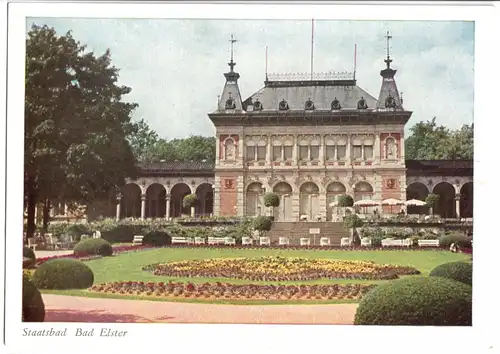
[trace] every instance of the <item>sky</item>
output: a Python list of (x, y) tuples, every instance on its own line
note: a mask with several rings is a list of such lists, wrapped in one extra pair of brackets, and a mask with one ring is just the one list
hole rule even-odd
[[(132, 19), (28, 18), (27, 30), (34, 24), (52, 26), (60, 36), (71, 30), (75, 39), (87, 45), (88, 50), (100, 55), (110, 48), (113, 65), (120, 69), (119, 84), (131, 87), (133, 91), (124, 99), (140, 104), (132, 116), (134, 120), (144, 119), (162, 138), (171, 139), (195, 135), (214, 136), (215, 130), (207, 114), (216, 110), (218, 96), (222, 93), (230, 55), (229, 39), (232, 33), (237, 41), (234, 46), (235, 71), (240, 74), (239, 85), (243, 100), (264, 86), (266, 61), (265, 48), (268, 47), (268, 73), (303, 73), (311, 71), (311, 20), (216, 20)], [(474, 22), (452, 21), (361, 21), (316, 20), (314, 26), (314, 72), (352, 71), (354, 63), (354, 46), (357, 45), (356, 76), (358, 85), (377, 99), (381, 84), (380, 70), (385, 67), (386, 45), (386, 31), (391, 33), (390, 50), (399, 91), (403, 93), (405, 108), (414, 112), (406, 126), (407, 130), (417, 122), (429, 120), (435, 117), (438, 124), (454, 129), (473, 122), (474, 68)]]

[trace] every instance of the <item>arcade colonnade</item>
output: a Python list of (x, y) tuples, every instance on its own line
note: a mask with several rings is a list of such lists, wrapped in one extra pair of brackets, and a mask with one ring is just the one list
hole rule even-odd
[(150, 183), (132, 182), (127, 183), (116, 196), (116, 218), (118, 219), (131, 217), (144, 219), (147, 218), (173, 218), (191, 214), (191, 210), (183, 207), (183, 200), (186, 195), (195, 194), (198, 196), (198, 202), (195, 208), (195, 215), (199, 217), (202, 216), (211, 216), (213, 213), (213, 182), (208, 180), (204, 181), (193, 181), (189, 183), (182, 181), (178, 181), (172, 184), (165, 182), (155, 181)]
[[(438, 195), (439, 199), (434, 208), (433, 213), (441, 216), (445, 218), (473, 218), (473, 183), (471, 178), (450, 180), (445, 178), (437, 177), (435, 178), (429, 177), (415, 179), (410, 177), (407, 181), (407, 200), (414, 199), (424, 200), (430, 193)], [(408, 206), (408, 214), (418, 214), (427, 209), (426, 207)]]

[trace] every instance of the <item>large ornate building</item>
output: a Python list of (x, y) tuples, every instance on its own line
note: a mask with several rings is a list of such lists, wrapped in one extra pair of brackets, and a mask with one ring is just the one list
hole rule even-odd
[[(264, 86), (248, 98), (243, 99), (238, 86), (239, 75), (234, 69), (236, 64), (231, 57), (228, 72), (224, 74), (226, 81), (216, 110), (208, 115), (216, 129), (216, 160), (197, 163), (163, 162), (141, 165), (141, 177), (134, 181), (130, 180), (113, 202), (94, 205), (88, 210), (89, 220), (101, 216), (132, 217), (176, 217), (190, 212), (182, 208), (182, 198), (189, 193), (198, 193), (200, 202), (195, 211), (199, 215), (234, 216), (252, 216), (266, 213), (263, 203), (264, 193), (270, 191), (278, 193), (281, 202), (275, 213), (276, 221), (332, 220), (332, 203), (339, 194), (350, 194), (355, 200), (366, 199), (378, 201), (390, 198), (401, 200), (414, 199), (424, 200), (428, 193), (440, 194), (440, 199), (434, 211), (444, 217), (472, 217), (472, 161), (405, 161), (404, 129), (413, 112), (405, 109), (395, 81), (396, 70), (391, 67), (392, 61), (388, 53), (384, 67), (380, 72), (381, 84), (377, 99), (357, 85), (354, 75), (347, 73), (331, 73), (319, 75), (266, 75)], [(409, 213), (425, 212), (416, 208), (408, 208)]]

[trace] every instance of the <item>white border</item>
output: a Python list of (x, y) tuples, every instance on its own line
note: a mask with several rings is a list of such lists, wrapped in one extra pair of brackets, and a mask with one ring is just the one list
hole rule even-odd
[[(493, 50), (499, 46), (498, 35), (500, 31), (498, 9), (490, 6), (423, 6), (414, 4), (405, 6), (341, 5), (262, 5), (240, 4), (236, 5), (216, 4), (123, 4), (11, 3), (9, 8), (8, 89), (7, 183), (7, 271), (6, 282), (9, 286), (6, 295), (6, 336), (9, 352), (17, 351), (83, 352), (100, 351), (115, 352), (125, 350), (143, 352), (159, 344), (162, 351), (207, 352), (236, 351), (240, 353), (296, 352), (301, 353), (317, 350), (338, 352), (359, 350), (368, 353), (378, 349), (385, 352), (432, 349), (432, 352), (476, 352), (496, 347), (493, 329), (499, 325), (493, 321), (498, 294), (492, 291), (499, 267), (493, 254), (495, 249), (487, 246), (487, 242), (497, 242), (496, 215), (493, 197), (495, 170), (499, 159), (496, 147), (488, 149), (498, 140), (499, 122), (496, 92), (499, 80), (493, 80), (493, 76), (498, 74), (499, 61)], [(34, 326), (23, 325), (20, 321), (21, 295), (21, 263), (18, 258), (21, 253), (23, 166), (24, 65), (26, 17), (112, 17), (123, 18), (199, 18), (292, 19), (427, 20), (476, 20), (475, 101), (474, 117), (476, 134), (475, 157), (475, 195), (476, 203), (475, 210), (474, 299), (474, 328), (422, 328), (331, 326), (173, 325), (145, 324), (113, 324), (114, 329), (127, 328), (129, 336), (119, 339), (45, 338), (21, 337), (22, 327), (63, 328), (75, 328), (81, 325), (50, 323)], [(106, 326), (87, 324), (87, 328), (101, 328)]]

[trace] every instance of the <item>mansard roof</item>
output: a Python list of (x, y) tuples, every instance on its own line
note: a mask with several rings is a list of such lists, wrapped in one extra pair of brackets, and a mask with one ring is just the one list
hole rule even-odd
[[(377, 105), (377, 99), (356, 84), (356, 80), (351, 79), (329, 80), (281, 80), (279, 79), (274, 81), (266, 80), (264, 87), (259, 90), (244, 101), (242, 108), (248, 112), (254, 111), (268, 112), (288, 110), (289, 111), (332, 111), (332, 103), (337, 100), (340, 107), (340, 111), (351, 110), (357, 110), (359, 101), (363, 98), (367, 105), (366, 112), (375, 109)], [(280, 106), (280, 102), (285, 102), (287, 106), (287, 110)]]

